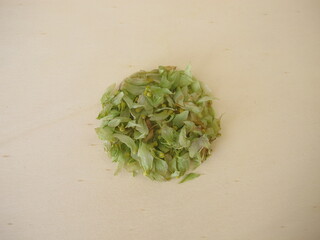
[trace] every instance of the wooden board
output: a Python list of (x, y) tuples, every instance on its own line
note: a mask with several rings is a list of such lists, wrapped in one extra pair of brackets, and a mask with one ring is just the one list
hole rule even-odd
[[(2, 0), (0, 6), (0, 238), (6, 240), (54, 240), (58, 239), (75, 240), (122, 240), (126, 239), (173, 240), (213, 239), (226, 240), (282, 240), (319, 239), (320, 207), (319, 176), (320, 158), (319, 146), (320, 138), (320, 75), (319, 71), (320, 53), (320, 2), (310, 0), (302, 1), (276, 0), (264, 1), (242, 0), (220, 1), (214, 0), (110, 1), (58, 0), (52, 1), (28, 0)], [(160, 65), (176, 65), (182, 69), (190, 63), (197, 78), (206, 83), (219, 100), (215, 102), (217, 112), (224, 115), (222, 123), (222, 137), (215, 142), (213, 156), (197, 170), (203, 176), (179, 186), (176, 181), (164, 183), (153, 182), (141, 176), (134, 178), (126, 172), (113, 176), (116, 166), (106, 156), (94, 130), (98, 123), (95, 119), (100, 109), (99, 100), (106, 87), (114, 82), (119, 82), (128, 75), (141, 69), (152, 69)]]

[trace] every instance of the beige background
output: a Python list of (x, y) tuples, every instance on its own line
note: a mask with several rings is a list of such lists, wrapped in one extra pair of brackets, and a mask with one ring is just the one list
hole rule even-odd
[[(320, 151), (320, 70), (320, 2), (316, 0), (291, 1), (287, 0), (256, 1), (252, 0), (204, 1), (179, 0), (151, 1), (80, 1), (0, 0), (0, 238), (4, 240), (54, 240), (58, 239), (77, 240), (123, 240), (127, 239), (176, 240), (212, 239), (217, 240), (320, 240)], [(197, 170), (204, 175), (193, 181), (180, 185), (175, 182), (157, 183), (142, 177), (133, 178), (125, 172), (114, 178), (113, 173), (116, 166), (107, 159), (93, 129), (98, 123), (95, 118), (100, 108), (99, 98), (110, 83), (121, 81), (126, 75), (141, 69), (151, 69), (160, 65), (176, 65), (183, 69), (188, 62), (192, 64), (195, 75), (210, 86), (215, 96), (221, 99), (214, 104), (219, 113), (224, 113), (222, 137), (216, 142), (213, 156)]]

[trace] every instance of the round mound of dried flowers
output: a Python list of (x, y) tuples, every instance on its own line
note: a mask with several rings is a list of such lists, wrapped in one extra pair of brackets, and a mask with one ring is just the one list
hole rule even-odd
[(185, 174), (199, 166), (211, 153), (211, 144), (220, 134), (220, 119), (216, 117), (212, 105), (213, 99), (196, 78), (192, 76), (189, 65), (185, 70), (178, 70), (172, 66), (162, 66), (151, 71), (140, 71), (131, 75), (122, 82), (118, 88), (115, 83), (110, 86), (101, 98), (102, 109), (97, 118), (101, 120), (101, 126), (95, 130), (103, 142), (106, 150), (110, 155), (113, 161), (118, 163), (116, 174), (123, 168), (135, 175), (141, 172), (152, 180), (165, 181), (185, 175), (183, 182), (200, 176), (196, 173)]

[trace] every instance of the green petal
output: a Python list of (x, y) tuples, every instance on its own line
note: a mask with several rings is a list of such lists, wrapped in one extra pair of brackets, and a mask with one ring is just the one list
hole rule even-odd
[(140, 118), (138, 121), (138, 125), (136, 126), (136, 130), (141, 133), (140, 137), (139, 137), (135, 139), (139, 139), (143, 138), (148, 135), (149, 131), (149, 130), (144, 119)]
[(188, 102), (184, 103), (184, 108), (188, 110), (197, 114), (201, 113), (202, 111), (201, 107), (198, 106), (191, 102)]
[(128, 136), (127, 136), (123, 134), (114, 134), (113, 136), (118, 139), (128, 147), (130, 148), (131, 152), (131, 153), (135, 154), (137, 151), (137, 147), (134, 140)]
[(200, 176), (200, 174), (196, 173), (190, 173), (184, 177), (179, 183), (184, 183), (184, 182), (192, 180)]
[(205, 96), (201, 97), (198, 101), (198, 103), (206, 102), (209, 101), (213, 101), (213, 98), (209, 96)]
[(184, 125), (184, 120), (185, 122), (188, 118), (189, 111), (184, 111), (180, 113), (175, 115), (175, 117), (172, 121), (172, 122), (175, 126), (180, 127)]
[(139, 95), (143, 93), (145, 89), (145, 86), (139, 86), (128, 83), (127, 84), (126, 82), (122, 85), (121, 90), (124, 90), (134, 95)]
[(182, 74), (180, 78), (180, 82), (179, 83), (180, 87), (183, 87), (188, 86), (193, 83), (193, 81), (191, 77), (185, 74)]
[(207, 137), (206, 136), (202, 136), (193, 140), (189, 149), (189, 154), (191, 158), (196, 157), (194, 156), (204, 148), (210, 148), (210, 143)]
[(166, 119), (170, 114), (169, 112), (165, 110), (166, 111), (162, 111), (162, 112), (151, 115), (150, 120), (153, 121), (161, 121)]
[(188, 154), (189, 153), (185, 153), (184, 155), (178, 157), (177, 162), (178, 169), (180, 172), (182, 176), (186, 171), (190, 170), (189, 169), (190, 163), (190, 158)]
[(101, 119), (108, 115), (113, 106), (112, 104), (106, 104), (101, 111), (98, 116), (97, 119)]
[(132, 108), (133, 104), (134, 104), (133, 101), (129, 96), (125, 95), (123, 98), (123, 99), (126, 103), (129, 108)]
[(109, 127), (105, 127), (101, 128), (101, 127), (99, 128), (95, 128), (95, 130), (99, 138), (102, 140), (112, 141), (113, 137), (113, 130)]
[(164, 125), (161, 129), (161, 135), (163, 139), (165, 139), (168, 144), (173, 144), (175, 139), (175, 133), (174, 129), (166, 125)]
[(187, 76), (192, 77), (191, 69), (191, 65), (187, 65), (184, 71), (184, 72)]
[(116, 119), (111, 119), (113, 120), (109, 121), (108, 126), (111, 127), (117, 127), (121, 122), (122, 121), (118, 118), (114, 118)]
[(184, 106), (184, 96), (180, 88), (177, 88), (173, 98), (176, 103), (182, 106), (183, 104)]
[(162, 175), (165, 175), (166, 174), (168, 169), (168, 165), (166, 161), (159, 159), (155, 159), (155, 165), (156, 171)]
[(110, 85), (107, 89), (106, 91), (101, 98), (101, 100), (100, 100), (102, 105), (105, 105), (107, 103), (113, 98), (117, 91), (115, 82), (114, 84)]
[(149, 149), (148, 145), (142, 142), (138, 150), (138, 155), (141, 167), (147, 172), (151, 170), (153, 165), (153, 157)]
[(124, 95), (124, 93), (122, 92), (118, 93), (113, 99), (113, 104), (116, 105), (120, 104), (122, 99)]
[(184, 147), (185, 148), (189, 147), (190, 143), (190, 140), (187, 139), (186, 134), (186, 127), (183, 127), (180, 132), (179, 135), (179, 142), (180, 146)]

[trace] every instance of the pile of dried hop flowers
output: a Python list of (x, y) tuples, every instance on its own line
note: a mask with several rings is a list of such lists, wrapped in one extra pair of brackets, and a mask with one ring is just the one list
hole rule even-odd
[[(203, 87), (201, 83), (192, 76), (190, 66), (184, 70), (178, 70), (172, 66), (162, 66), (151, 71), (140, 71), (131, 75), (122, 82), (118, 88), (115, 83), (110, 86), (101, 98), (102, 109), (97, 118), (101, 120), (101, 126), (95, 130), (103, 142), (106, 150), (110, 155), (113, 161), (119, 163), (115, 175), (123, 168), (135, 175), (141, 172), (152, 180), (163, 181), (181, 177), (191, 169), (198, 167), (211, 154), (211, 144), (220, 134), (220, 118), (216, 117), (212, 105), (213, 99)], [(181, 182), (187, 181), (199, 176), (197, 173), (188, 173)]]

